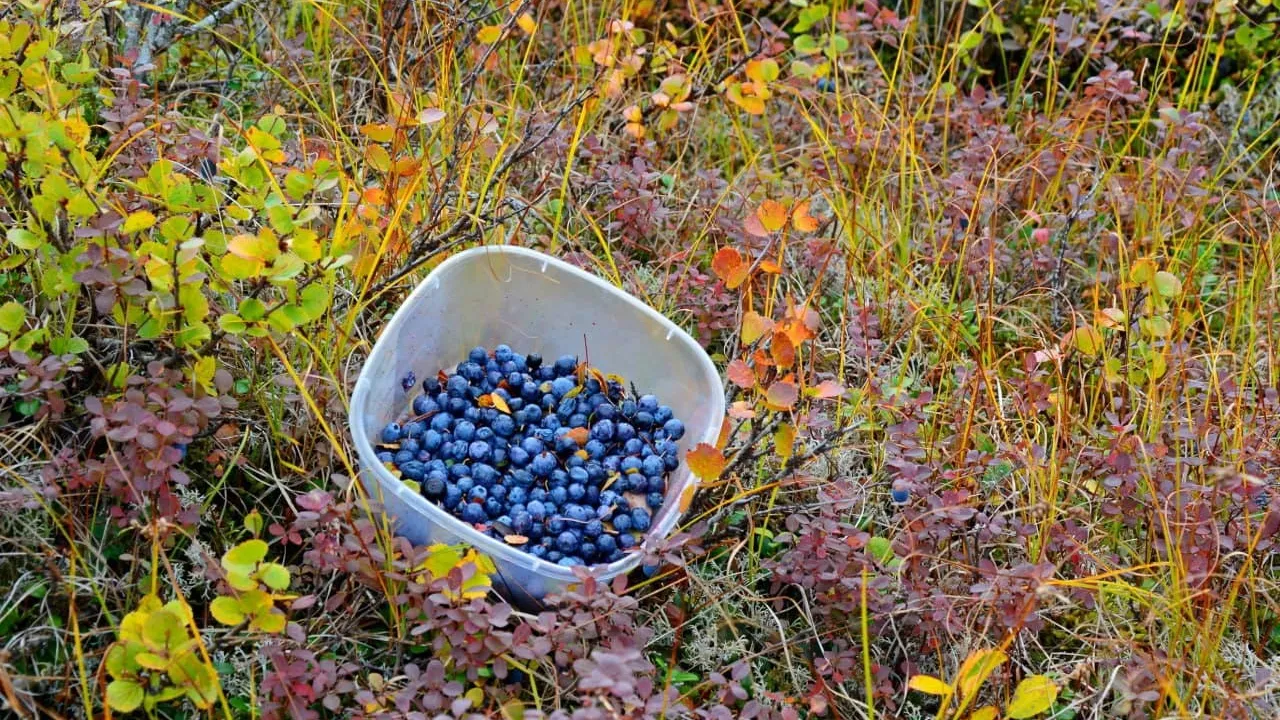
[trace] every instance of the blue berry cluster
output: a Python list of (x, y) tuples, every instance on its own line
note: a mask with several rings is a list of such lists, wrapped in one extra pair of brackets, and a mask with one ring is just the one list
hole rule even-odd
[[(685, 434), (684, 424), (653, 395), (630, 396), (620, 381), (582, 365), (570, 354), (548, 364), (537, 354), (522, 355), (501, 344), (492, 353), (478, 346), (450, 373), (422, 381), (422, 393), (413, 398), (411, 416), (403, 423), (390, 423), (381, 431), (378, 460), (398, 470), (402, 479), (416, 484), (423, 495), (466, 523), (542, 559), (566, 566), (614, 562), (636, 545), (664, 501), (668, 476), (679, 464), (677, 441)], [(412, 372), (401, 381), (408, 393), (417, 386)]]

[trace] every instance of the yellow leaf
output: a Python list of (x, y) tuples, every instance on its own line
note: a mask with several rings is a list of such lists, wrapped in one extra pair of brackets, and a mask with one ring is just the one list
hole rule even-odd
[(693, 474), (702, 482), (713, 482), (718, 479), (724, 469), (726, 461), (721, 451), (705, 443), (701, 443), (686, 454), (685, 460)]
[(144, 210), (140, 210), (130, 214), (124, 221), (121, 226), (120, 231), (126, 234), (132, 234), (149, 228), (156, 223), (157, 219), (155, 215), (148, 211)]
[(712, 262), (712, 270), (725, 284), (727, 289), (734, 289), (740, 286), (747, 278), (750, 268), (750, 264), (744, 261), (739, 251), (731, 247), (725, 247), (716, 252)]
[(527, 13), (525, 13), (518, 17), (516, 23), (526, 34), (533, 35), (537, 28), (537, 24), (533, 17)]
[(747, 63), (745, 69), (745, 74), (752, 80), (758, 83), (765, 83), (774, 81), (779, 77), (780, 71), (778, 63), (772, 59), (765, 59), (763, 60), (752, 60)]
[(502, 397), (495, 394), (491, 394), (492, 401), (495, 408), (504, 413), (510, 415), (511, 411), (507, 403)]
[(679, 501), (678, 509), (682, 514), (688, 511), (695, 496), (696, 488), (695, 484), (690, 483), (682, 492)]
[(782, 423), (775, 432), (774, 441), (776, 452), (784, 461), (790, 458), (793, 454), (796, 431), (794, 426), (789, 423)]
[(985, 706), (976, 710), (971, 714), (969, 716), (968, 720), (996, 720), (999, 715), (998, 709), (993, 706)]
[(482, 28), (476, 33), (476, 40), (483, 44), (492, 44), (497, 42), (502, 36), (502, 27), (499, 25), (490, 25)]
[(964, 697), (971, 697), (988, 677), (1001, 665), (1007, 660), (1007, 655), (1002, 651), (995, 649), (982, 649), (972, 653), (963, 663), (956, 677), (956, 687)]
[(286, 618), (284, 614), (277, 609), (273, 609), (268, 612), (254, 616), (250, 624), (250, 629), (273, 634), (281, 632), (285, 629), (286, 623)]
[(763, 227), (770, 232), (775, 232), (781, 230), (785, 225), (787, 221), (787, 211), (785, 206), (774, 200), (766, 199), (757, 210), (756, 213)]
[(927, 694), (945, 697), (952, 694), (952, 688), (945, 682), (935, 677), (928, 675), (915, 675), (910, 680), (908, 684), (908, 688)]
[(1021, 720), (1035, 716), (1050, 709), (1057, 697), (1058, 689), (1055, 683), (1045, 675), (1034, 675), (1026, 678), (1019, 683), (1009, 704), (1006, 708), (1006, 716), (1012, 720)]
[(234, 626), (242, 622), (246, 618), (239, 604), (235, 599), (224, 596), (219, 596), (213, 600), (210, 606), (210, 612), (217, 621), (225, 625)]
[(1090, 325), (1084, 325), (1073, 329), (1065, 338), (1067, 345), (1072, 346), (1081, 353), (1090, 357), (1097, 357), (1103, 350), (1105, 345), (1104, 339), (1099, 331)]
[(743, 343), (749, 345), (754, 343), (771, 330), (774, 324), (772, 320), (761, 315), (753, 311), (749, 311), (744, 314), (741, 330), (741, 338)]

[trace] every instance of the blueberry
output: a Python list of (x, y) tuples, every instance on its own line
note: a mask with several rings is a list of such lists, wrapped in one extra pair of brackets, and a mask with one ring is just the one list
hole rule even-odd
[(601, 521), (597, 519), (595, 520), (591, 520), (582, 528), (583, 536), (590, 539), (594, 539), (600, 537), (603, 533), (603, 525)]
[(413, 400), (412, 407), (415, 414), (420, 416), (424, 416), (439, 411), (439, 406), (431, 398), (426, 395), (419, 395)]
[(656, 511), (661, 508), (664, 502), (664, 496), (662, 492), (649, 492), (646, 496), (646, 503), (650, 509)]
[(518, 467), (523, 467), (528, 464), (531, 458), (528, 452), (524, 450), (522, 446), (513, 446), (507, 451), (508, 459), (513, 466)]
[(528, 503), (528, 493), (523, 487), (515, 486), (506, 486), (506, 495), (508, 503), (512, 505)]
[(563, 455), (571, 454), (577, 451), (579, 445), (570, 435), (566, 434), (557, 438), (555, 445), (556, 453)]
[(642, 469), (645, 475), (650, 476), (661, 476), (665, 469), (662, 457), (654, 454), (644, 458), (642, 462)]
[(556, 374), (562, 376), (571, 374), (576, 370), (578, 362), (576, 357), (571, 355), (563, 355), (556, 360), (554, 364), (554, 370)]
[(397, 466), (407, 463), (415, 459), (415, 454), (416, 453), (404, 450), (399, 450), (394, 454), (393, 461)]
[(634, 425), (641, 430), (646, 430), (650, 428), (654, 425), (655, 420), (654, 415), (646, 411), (642, 410), (637, 412), (633, 421)]
[(617, 550), (617, 541), (612, 535), (602, 534), (594, 540), (598, 554), (602, 556), (607, 557)]
[(579, 539), (577, 535), (570, 531), (565, 531), (558, 534), (555, 539), (555, 546), (562, 552), (567, 554), (575, 552), (579, 549)]
[(631, 509), (630, 513), (633, 527), (636, 531), (643, 532), (647, 531), (650, 526), (651, 517), (648, 509), (636, 507)]
[(537, 376), (539, 380), (544, 380), (548, 381), (553, 380), (556, 376), (553, 368), (545, 365), (538, 369)]
[(894, 487), (891, 491), (891, 496), (892, 500), (895, 504), (904, 505), (910, 500), (910, 493), (908, 489), (904, 487)]
[(475, 436), (475, 440), (479, 440), (493, 444), (492, 443), (496, 435), (490, 427), (479, 427), (476, 431)]
[(547, 555), (547, 551), (546, 548), (540, 545), (534, 545), (529, 551), (533, 556), (542, 559), (546, 559)]
[(510, 416), (504, 415), (500, 415), (492, 421), (491, 428), (496, 435), (503, 437), (510, 437), (515, 433), (516, 429), (515, 423)]
[(440, 412), (430, 418), (429, 426), (431, 429), (441, 433), (450, 430), (453, 420), (452, 416), (447, 412)]
[(456, 506), (461, 500), (463, 492), (456, 484), (451, 483), (446, 485), (443, 505), (447, 508)]
[(579, 483), (571, 483), (567, 489), (567, 496), (570, 501), (577, 503), (582, 502), (586, 496), (586, 490), (584, 485)]
[(552, 550), (547, 552), (546, 557), (547, 561), (557, 563), (564, 558), (564, 554), (556, 550)]
[(545, 524), (546, 530), (548, 533), (556, 535), (566, 531), (567, 524), (564, 518), (557, 516), (553, 516), (548, 519)]
[(558, 468), (553, 471), (547, 484), (548, 488), (563, 487), (567, 487), (568, 483), (568, 474), (562, 469)]
[[(445, 408), (448, 412), (455, 416), (465, 417), (474, 422), (477, 416), (470, 404), (469, 398), (459, 397), (452, 397), (447, 400)], [(474, 411), (468, 415), (468, 410)]]
[(540, 354), (534, 353), (529, 353), (525, 359), (527, 367), (531, 370), (537, 370), (542, 364), (542, 358)]
[(532, 526), (532, 520), (531, 516), (528, 512), (522, 511), (513, 513), (510, 524), (511, 528), (515, 533), (527, 536)]
[(547, 497), (547, 493), (546, 488), (536, 487), (529, 490), (528, 497), (530, 501), (536, 500), (539, 501), (544, 501)]
[(446, 392), (450, 398), (462, 398), (467, 394), (468, 388), (468, 382), (466, 378), (460, 375), (453, 375), (446, 381)]
[(466, 464), (457, 463), (449, 467), (449, 473), (450, 477), (456, 480), (461, 480), (462, 478), (466, 478), (470, 480), (470, 469)]
[(539, 500), (535, 499), (531, 499), (527, 504), (526, 508), (533, 520), (540, 522), (544, 520), (546, 516), (546, 512), (543, 503)]
[(614, 516), (612, 521), (615, 530), (621, 533), (628, 533), (632, 528), (632, 519), (626, 509), (620, 509)]
[(483, 503), (484, 509), (486, 513), (489, 517), (500, 517), (505, 510), (504, 505), (499, 501), (491, 497)]
[(579, 552), (581, 557), (588, 562), (594, 559), (597, 554), (597, 548), (594, 543), (587, 541), (583, 541), (580, 546)]
[(623, 418), (633, 418), (637, 410), (637, 404), (632, 400), (629, 399), (622, 402), (620, 408), (620, 413)]
[[(668, 422), (673, 419), (673, 410), (668, 406), (662, 405), (654, 413), (656, 423), (664, 425)], [(673, 439), (679, 439), (677, 436)]]
[(590, 431), (591, 438), (602, 443), (608, 443), (614, 439), (616, 430), (614, 422), (608, 419), (600, 419), (592, 427)]
[(470, 474), (477, 484), (487, 487), (494, 485), (499, 480), (499, 473), (491, 466), (481, 461), (470, 466)]
[(425, 476), (426, 472), (426, 468), (424, 464), (416, 460), (410, 460), (400, 465), (400, 469), (402, 477), (416, 482), (421, 482)]
[(437, 430), (433, 429), (429, 429), (422, 434), (420, 443), (423, 449), (429, 452), (434, 452), (439, 449), (443, 441), (443, 435)]
[(386, 425), (382, 431), (380, 436), (383, 443), (394, 443), (399, 441), (401, 435), (402, 429), (398, 423), (393, 422)]
[(564, 556), (557, 563), (557, 565), (565, 567), (573, 567), (585, 564), (580, 558), (575, 556)]
[(530, 469), (535, 477), (547, 477), (556, 469), (557, 463), (557, 459), (555, 455), (549, 452), (543, 451), (535, 456), (530, 463)]
[(570, 503), (566, 506), (564, 512), (565, 517), (570, 520), (581, 523), (585, 523), (592, 519), (593, 515), (592, 511), (584, 505)]
[(820, 91), (826, 93), (830, 93), (835, 91), (836, 87), (835, 81), (830, 78), (823, 77), (817, 79), (816, 87)]
[(473, 486), (466, 496), (469, 502), (482, 502), (488, 498), (488, 491), (483, 486)]
[(484, 523), (489, 519), (483, 506), (477, 503), (467, 503), (463, 509), (461, 519), (465, 522), (475, 525)]
[(524, 408), (524, 400), (518, 397), (514, 397), (506, 401), (511, 412), (512, 411), (514, 421), (514, 414)]
[(575, 381), (568, 377), (558, 377), (551, 383), (551, 395), (557, 400), (561, 399), (575, 387)]
[(432, 471), (428, 473), (423, 489), (425, 495), (430, 498), (437, 499), (446, 492), (447, 482), (445, 474), (437, 471)]
[(586, 414), (579, 412), (572, 414), (568, 419), (568, 423), (571, 428), (583, 428), (587, 426), (588, 419)]
[(448, 465), (441, 459), (436, 458), (427, 463), (428, 471), (430, 472), (434, 471), (448, 474)]
[(611, 420), (617, 416), (617, 410), (613, 405), (607, 404), (602, 404), (594, 408), (594, 418), (597, 420)]
[(484, 363), (488, 358), (488, 351), (482, 346), (477, 346), (470, 351), (468, 355), (468, 361), (476, 363)]
[(636, 546), (637, 542), (635, 537), (627, 532), (618, 536), (617, 539), (618, 544), (621, 550), (624, 550)]
[(441, 388), (440, 383), (437, 377), (430, 377), (423, 380), (421, 385), (424, 393), (428, 396), (433, 396), (439, 393)]
[(484, 385), (488, 390), (492, 391), (500, 385), (504, 378), (500, 370), (496, 369), (488, 371), (484, 377)]
[(576, 484), (581, 484), (585, 485), (589, 480), (589, 474), (585, 467), (578, 466), (576, 467), (572, 467), (568, 472), (569, 482)]
[(521, 441), (520, 446), (531, 456), (537, 455), (545, 450), (545, 447), (541, 441), (534, 437), (526, 437)]
[(645, 446), (642, 440), (638, 438), (632, 438), (623, 443), (623, 451), (628, 455), (639, 455), (643, 450)]
[(625, 474), (637, 473), (641, 471), (643, 464), (639, 457), (627, 457), (621, 461), (620, 470)]
[(520, 387), (520, 393), (522, 398), (526, 401), (532, 403), (536, 403), (541, 400), (543, 393), (539, 388), (538, 384), (530, 380), (523, 383)]
[(548, 499), (557, 505), (562, 505), (566, 503), (568, 499), (568, 495), (567, 488), (562, 486), (558, 486), (548, 490)]
[(533, 484), (534, 480), (533, 476), (527, 469), (518, 469), (511, 472), (508, 479), (511, 484), (517, 486), (527, 488)]
[(511, 347), (505, 344), (499, 344), (494, 351), (494, 359), (501, 363), (510, 362), (513, 357), (513, 351)]
[(486, 462), (492, 459), (492, 449), (488, 442), (477, 440), (470, 443), (468, 449), (468, 455), (473, 461), (480, 462)]
[(619, 472), (622, 459), (619, 455), (610, 455), (605, 457), (603, 464), (603, 468), (607, 474), (613, 474)]
[(600, 492), (599, 505), (602, 507), (612, 507), (621, 503), (622, 499), (620, 495), (613, 490), (605, 490)]
[(626, 441), (635, 437), (635, 429), (631, 424), (624, 422), (616, 424), (615, 435), (616, 439), (625, 443)]

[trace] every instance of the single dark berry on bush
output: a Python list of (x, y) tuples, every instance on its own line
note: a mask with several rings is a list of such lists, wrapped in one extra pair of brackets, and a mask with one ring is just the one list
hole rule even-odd
[(473, 525), (484, 523), (489, 519), (483, 506), (477, 503), (467, 503), (464, 507), (462, 513), (462, 520)]
[(891, 497), (894, 503), (901, 505), (906, 504), (910, 498), (910, 494), (908, 489), (904, 487), (894, 487), (891, 491)]
[(672, 418), (665, 421), (663, 425), (663, 429), (667, 437), (673, 441), (681, 439), (685, 433), (685, 425), (678, 419)]
[(645, 532), (649, 529), (651, 520), (649, 511), (644, 508), (632, 508), (631, 513), (632, 525), (635, 530), (639, 532)]
[(600, 534), (594, 541), (598, 553), (606, 557), (617, 549), (617, 541), (612, 535), (604, 534)]
[(649, 492), (646, 497), (646, 503), (650, 509), (656, 511), (661, 508), (664, 502), (664, 495), (660, 492)]

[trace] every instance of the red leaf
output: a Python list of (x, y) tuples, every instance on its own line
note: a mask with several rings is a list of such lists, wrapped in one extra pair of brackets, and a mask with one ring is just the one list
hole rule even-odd
[(750, 403), (743, 401), (734, 401), (727, 410), (729, 417), (740, 420), (756, 418), (756, 414)]
[(736, 359), (730, 363), (727, 369), (727, 373), (728, 379), (736, 385), (744, 389), (749, 389), (755, 385), (755, 375), (753, 370), (747, 363), (740, 359)]
[(795, 348), (790, 337), (784, 332), (779, 332), (775, 331), (772, 337), (770, 345), (770, 351), (773, 359), (776, 365), (781, 368), (789, 368), (795, 363), (796, 357)]
[(772, 384), (766, 392), (766, 403), (774, 410), (789, 410), (795, 405), (799, 395), (798, 388), (793, 382), (779, 381)]

